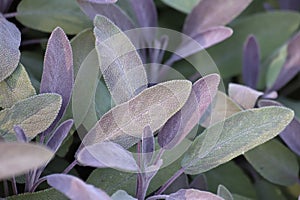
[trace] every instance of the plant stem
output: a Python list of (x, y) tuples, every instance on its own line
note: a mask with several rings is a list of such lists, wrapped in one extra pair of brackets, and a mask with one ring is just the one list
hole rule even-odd
[(12, 188), (14, 195), (17, 195), (18, 193), (16, 182), (16, 180), (14, 176), (11, 181), (12, 183)]
[(8, 13), (2, 15), (6, 18), (12, 18), (17, 16), (17, 12), (11, 12), (13, 13)]
[(154, 195), (156, 196), (152, 196), (146, 199), (147, 200), (154, 200), (161, 199), (165, 199), (169, 196), (167, 195)]
[(78, 163), (77, 160), (75, 160), (61, 173), (65, 174), (69, 173)]
[(184, 173), (184, 169), (182, 168), (176, 172), (161, 188), (154, 194), (159, 195), (160, 195), (174, 182), (180, 175)]
[(43, 182), (47, 180), (47, 177), (43, 177), (41, 178), (37, 181), (34, 183), (29, 192), (31, 192), (31, 193), (35, 191), (38, 186)]

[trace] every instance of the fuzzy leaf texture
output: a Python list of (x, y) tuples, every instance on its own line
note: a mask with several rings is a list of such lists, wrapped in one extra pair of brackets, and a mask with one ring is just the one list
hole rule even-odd
[(20, 101), (10, 108), (2, 110), (0, 113), (0, 134), (5, 140), (10, 141), (15, 141), (16, 137), (13, 128), (14, 124), (20, 126), (24, 131), (27, 137), (30, 139), (34, 138), (35, 136), (48, 128), (52, 123), (55, 119), (60, 109), (61, 105), (61, 99), (60, 95), (56, 94), (40, 94)]
[(83, 181), (76, 177), (70, 175), (62, 174), (53, 174), (48, 176), (47, 175), (47, 180), (48, 184), (56, 189), (72, 200), (84, 200), (82, 199), (89, 200), (111, 200), (111, 198), (103, 191), (97, 188), (92, 185), (87, 184)]
[[(187, 174), (197, 174), (205, 172), (220, 165), (229, 161), (234, 158), (263, 143), (273, 138), (277, 135), (290, 123), (294, 116), (294, 112), (290, 109), (279, 107), (265, 107), (267, 108), (254, 109), (243, 111), (236, 114), (222, 122), (220, 122), (208, 128), (199, 136), (195, 140), (190, 148), (186, 153), (182, 161), (182, 166)], [(201, 146), (211, 147), (207, 150)], [(211, 142), (212, 146), (206, 142)], [(215, 140), (210, 140), (209, 138), (213, 138)]]
[(21, 34), (20, 32), (14, 24), (8, 21), (3, 17), (1, 13), (0, 14), (0, 39), (1, 37), (0, 44), (0, 81), (2, 81), (12, 74), (15, 69), (17, 68), (19, 61), (20, 57), (20, 53), (19, 48), (21, 41)]
[(170, 194), (169, 197), (166, 198), (166, 200), (197, 200), (195, 199), (202, 200), (224, 200), (224, 199), (214, 194), (209, 192), (192, 189), (182, 189), (174, 193)]
[(20, 175), (32, 169), (40, 167), (49, 161), (53, 157), (53, 152), (42, 146), (38, 145), (31, 144), (25, 143), (15, 143), (17, 142), (8, 143), (0, 142), (0, 151), (6, 153), (1, 153), (0, 158), (1, 162), (0, 167), (0, 180), (6, 179), (16, 175)]
[(28, 75), (23, 65), (20, 63), (16, 70), (7, 78), (4, 81), (0, 82), (0, 107), (4, 108), (8, 108), (12, 106), (19, 101), (34, 95), (36, 94), (36, 92), (32, 85)]
[(107, 17), (96, 15), (94, 22), (95, 27), (94, 32), (96, 39), (96, 48), (98, 56), (101, 61), (100, 69), (103, 75), (105, 81), (114, 101), (118, 104), (125, 102), (129, 100), (133, 97), (138, 94), (147, 87), (147, 76), (142, 61), (137, 52), (135, 48), (126, 35), (111, 21)]
[(83, 145), (89, 145), (109, 140), (122, 145), (123, 147), (128, 148), (137, 142), (142, 136), (144, 128), (149, 125), (152, 131), (154, 132), (163, 126), (169, 118), (173, 116), (178, 111), (181, 109), (187, 100), (190, 94), (192, 86), (191, 82), (186, 80), (175, 80), (158, 84), (145, 90), (134, 98), (129, 101), (119, 105), (113, 108), (105, 114), (102, 117), (88, 133), (83, 140)]

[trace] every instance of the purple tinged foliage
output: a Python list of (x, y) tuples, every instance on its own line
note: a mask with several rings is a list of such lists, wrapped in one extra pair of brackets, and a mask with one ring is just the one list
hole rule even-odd
[(207, 29), (217, 26), (222, 26), (227, 24), (235, 18), (253, 1), (251, 0), (229, 0), (225, 1), (223, 0), (202, 0), (192, 11), (188, 16), (184, 24), (183, 33), (193, 37)]
[(215, 27), (209, 28), (204, 31), (198, 33), (193, 36), (192, 38), (184, 37), (183, 40), (172, 56), (166, 63), (167, 65), (171, 65), (175, 62), (181, 59), (189, 56), (214, 45), (223, 41), (231, 36), (233, 32), (231, 28), (220, 26)]
[(0, 3), (0, 13), (4, 13), (8, 10), (11, 5), (13, 1), (14, 0), (1, 0)]
[(134, 172), (138, 172), (139, 168), (136, 163), (136, 162), (131, 153), (118, 144), (111, 142), (103, 142), (84, 147), (79, 151), (76, 157), (77, 157), (78, 162), (85, 166), (90, 166), (100, 168), (108, 168), (106, 167), (122, 170)]
[(254, 35), (250, 35), (247, 39), (244, 45), (243, 54), (243, 68), (242, 72), (243, 76), (243, 79), (246, 85), (254, 89), (257, 87), (258, 77), (259, 77), (260, 65), (260, 50), (259, 45), (255, 36)]
[(98, 15), (102, 15), (108, 18), (114, 23), (122, 30), (124, 31), (129, 30), (134, 28), (134, 25), (132, 21), (127, 15), (118, 5), (114, 4), (102, 4), (90, 2), (85, 1), (77, 0), (83, 12), (93, 21), (97, 14)]
[(255, 107), (256, 102), (258, 98), (264, 94), (263, 92), (260, 92), (253, 89), (249, 87), (237, 84), (230, 83), (229, 86), (228, 92), (230, 97), (238, 104), (243, 108), (246, 109), (250, 109)]
[[(285, 142), (290, 149), (300, 156), (300, 131), (299, 133), (300, 128), (300, 124), (299, 120), (294, 117), (294, 118), (291, 122), (280, 134), (281, 139)], [(269, 100), (260, 100), (258, 103), (259, 108), (260, 107), (273, 106), (284, 106), (280, 103), (275, 101)]]
[(73, 125), (74, 122), (75, 121), (70, 119), (64, 122), (55, 130), (53, 134), (49, 139), (47, 143), (47, 145), (53, 152), (57, 152), (57, 151), (68, 134)]
[(279, 5), (281, 9), (286, 10), (292, 10), (299, 11), (300, 7), (300, 1), (298, 0), (277, 0), (279, 1)]
[(155, 142), (152, 130), (151, 130), (150, 126), (146, 126), (148, 127), (145, 127), (142, 138), (142, 160), (145, 166), (149, 165), (151, 162), (153, 155), (153, 153), (155, 149)]
[(21, 126), (15, 125), (13, 128), (16, 134), (17, 141), (20, 142), (27, 142), (27, 138), (25, 132), (24, 134), (24, 130), (20, 127)]
[(280, 89), (293, 78), (295, 77), (300, 70), (300, 56), (299, 52), (300, 42), (300, 33), (298, 33), (289, 41), (287, 49), (287, 57), (285, 61), (284, 65), (279, 74), (275, 82), (271, 88), (269, 88), (269, 92), (274, 90), (278, 91)]
[(52, 33), (49, 39), (45, 55), (43, 72), (42, 77), (40, 88), (40, 93), (56, 93), (62, 96), (62, 105), (58, 115), (56, 119), (47, 131), (51, 131), (64, 114), (67, 107), (69, 103), (71, 97), (74, 80), (73, 64), (73, 60), (72, 51), (69, 41), (67, 37), (62, 29), (58, 27)]
[(60, 174), (55, 174), (47, 176), (47, 180), (48, 184), (54, 188), (62, 193), (70, 199), (73, 200), (111, 200), (111, 198), (103, 191), (97, 188), (92, 185), (87, 184), (83, 181), (76, 177), (70, 175)]
[(222, 200), (224, 199), (214, 194), (209, 192), (192, 189), (182, 189), (174, 193), (169, 195), (166, 199), (167, 200), (202, 200), (200, 199), (207, 200)]
[(170, 149), (172, 148), (181, 142), (198, 123), (213, 100), (218, 90), (218, 86), (220, 81), (220, 77), (216, 74), (212, 74), (204, 77), (195, 82), (192, 87), (192, 91), (186, 103), (179, 112), (178, 112), (171, 118), (167, 122), (163, 127), (158, 135), (158, 142), (161, 147), (166, 149)]

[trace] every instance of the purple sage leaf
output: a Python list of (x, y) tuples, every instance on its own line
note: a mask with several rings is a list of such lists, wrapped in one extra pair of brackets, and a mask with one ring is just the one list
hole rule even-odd
[(172, 56), (166, 63), (166, 64), (170, 66), (171, 65), (176, 61), (189, 56), (214, 45), (223, 41), (231, 36), (233, 32), (231, 28), (220, 26), (215, 27), (209, 28), (192, 36), (192, 39), (184, 36), (183, 40)]
[(135, 160), (130, 152), (126, 150), (121, 146), (115, 143), (111, 142), (103, 142), (92, 145), (83, 147), (78, 153), (76, 157), (77, 157), (77, 161), (83, 165), (101, 168), (108, 168), (106, 167), (127, 171), (136, 172), (140, 169), (137, 165)]
[(279, 74), (275, 82), (271, 88), (267, 90), (269, 90), (269, 91), (273, 90), (277, 90), (276, 91), (280, 89), (296, 75), (300, 70), (300, 56), (299, 52), (300, 40), (300, 33), (299, 33), (296, 35), (289, 41), (287, 49), (287, 57), (285, 61), (284, 65)]
[(250, 109), (255, 107), (256, 102), (258, 98), (264, 94), (263, 92), (260, 92), (253, 89), (249, 87), (237, 84), (231, 83), (229, 85), (228, 94), (229, 92), (229, 97), (231, 98), (238, 104), (245, 109)]
[(298, 0), (277, 0), (279, 1), (279, 5), (281, 9), (288, 10), (292, 10), (299, 11), (300, 7), (300, 1)]
[(0, 44), (0, 81), (2, 81), (12, 74), (19, 64), (20, 54), (19, 48), (21, 40), (21, 34), (20, 32), (15, 25), (4, 18), (0, 12), (0, 39), (1, 37)]
[(142, 140), (142, 159), (145, 166), (149, 165), (152, 159), (154, 150), (155, 150), (155, 142), (152, 130), (151, 130), (150, 126), (146, 126), (143, 133)]
[[(300, 155), (300, 131), (299, 133), (300, 128), (300, 124), (299, 120), (294, 117), (290, 124), (282, 131), (279, 135), (283, 141), (287, 144), (288, 147), (298, 155)], [(269, 100), (261, 100), (258, 102), (258, 106), (260, 107), (273, 106), (280, 106), (285, 107), (280, 103), (275, 101)]]
[(244, 45), (243, 54), (243, 69), (242, 76), (243, 74), (243, 79), (246, 85), (254, 89), (256, 88), (259, 76), (260, 60), (260, 50), (259, 45), (255, 36), (254, 35), (250, 35), (247, 39)]
[(55, 174), (47, 176), (47, 180), (48, 184), (54, 188), (62, 193), (69, 198), (73, 200), (112, 200), (105, 192), (93, 186), (94, 185), (87, 184), (83, 181), (76, 177), (70, 175), (62, 174)]
[(40, 93), (56, 93), (62, 95), (62, 105), (59, 113), (56, 119), (53, 123), (51, 127), (49, 127), (48, 131), (51, 131), (56, 124), (61, 118), (65, 112), (70, 100), (73, 86), (74, 79), (73, 64), (73, 59), (71, 46), (67, 37), (62, 29), (58, 27), (52, 33), (49, 39), (47, 47), (45, 56), (43, 72), (42, 77), (40, 88)]
[(82, 0), (77, 0), (77, 1), (81, 8), (84, 13), (93, 21), (97, 14), (98, 15), (102, 15), (108, 18), (116, 24), (122, 31), (133, 29), (134, 25), (130, 18), (127, 15), (118, 5), (114, 4), (102, 4), (84, 1)]
[(16, 134), (17, 141), (20, 142), (27, 142), (27, 138), (25, 132), (24, 134), (24, 130), (20, 127), (21, 126), (15, 125), (13, 128)]
[(170, 194), (169, 197), (166, 198), (166, 200), (203, 200), (222, 200), (224, 199), (214, 194), (209, 192), (192, 189), (182, 189), (174, 193)]
[(216, 26), (222, 26), (227, 24), (235, 18), (253, 1), (251, 0), (226, 0), (228, 1), (220, 0), (202, 0), (191, 12), (186, 19), (183, 30), (183, 33), (193, 37), (199, 33), (209, 28)]
[(74, 121), (72, 120), (68, 120), (64, 122), (54, 131), (54, 132), (50, 139), (48, 140), (47, 145), (52, 151), (57, 152), (57, 151), (68, 134), (73, 125)]
[(192, 91), (186, 103), (179, 112), (178, 112), (171, 118), (167, 122), (163, 127), (158, 136), (158, 142), (161, 147), (166, 149), (170, 149), (180, 143), (198, 123), (205, 112), (214, 99), (218, 90), (218, 86), (220, 81), (220, 77), (216, 74), (211, 74), (213, 75), (208, 75), (194, 83), (192, 87)]
[(0, 3), (0, 13), (4, 13), (8, 10), (11, 5), (13, 1), (14, 0), (1, 0)]

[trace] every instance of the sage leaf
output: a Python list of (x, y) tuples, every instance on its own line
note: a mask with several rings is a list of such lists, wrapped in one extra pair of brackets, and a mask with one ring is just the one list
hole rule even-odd
[(7, 20), (0, 13), (0, 39), (1, 37), (0, 44), (0, 81), (2, 81), (12, 74), (15, 69), (17, 68), (19, 61), (20, 57), (20, 53), (19, 48), (21, 41), (21, 34), (20, 32), (15, 25)]
[(32, 85), (28, 75), (23, 65), (20, 63), (15, 71), (7, 78), (1, 82), (0, 83), (0, 107), (4, 108), (8, 108), (19, 101), (34, 95), (37, 93)]
[(233, 196), (232, 195), (228, 189), (224, 186), (223, 185), (219, 185), (218, 188), (217, 192), (218, 196), (222, 197), (224, 200), (234, 200)]
[(0, 180), (1, 180), (25, 173), (30, 170), (40, 167), (49, 161), (53, 157), (53, 152), (42, 146), (33, 144), (24, 143), (20, 143), (14, 142), (8, 143), (0, 142), (0, 151), (6, 153), (1, 153), (0, 158), (1, 162), (0, 167)]
[(118, 191), (114, 193), (111, 197), (113, 200), (136, 200), (138, 199), (134, 198), (128, 194), (127, 193), (126, 191), (122, 190), (118, 190)]
[(195, 199), (216, 200), (224, 200), (224, 199), (214, 194), (209, 192), (192, 189), (181, 189), (175, 193), (170, 194), (169, 197), (166, 198), (166, 200), (191, 200)]
[[(266, 108), (252, 109), (240, 112), (227, 119), (223, 122), (220, 122), (208, 128), (199, 136), (195, 140), (188, 151), (186, 153), (182, 161), (182, 166), (187, 174), (198, 174), (209, 170), (229, 161), (234, 158), (273, 138), (277, 135), (290, 123), (294, 116), (293, 110), (281, 107), (264, 107)], [(204, 145), (207, 148), (203, 148)]]
[(187, 1), (177, 0), (162, 0), (162, 2), (169, 6), (178, 10), (182, 12), (187, 14), (191, 12), (194, 7), (201, 1), (203, 0), (191, 0)]
[(60, 95), (56, 94), (43, 94), (39, 95), (36, 95), (26, 99), (20, 101), (10, 108), (2, 110), (0, 113), (0, 134), (5, 140), (10, 141), (15, 141), (16, 137), (13, 128), (14, 125), (18, 125), (25, 132), (26, 136), (29, 140), (33, 139), (36, 135), (46, 130), (52, 123), (55, 119), (60, 109), (61, 105), (61, 99)]
[(96, 48), (98, 56), (101, 61), (100, 69), (103, 75), (105, 81), (114, 101), (118, 104), (125, 102), (129, 100), (136, 95), (146, 88), (148, 83), (146, 73), (142, 61), (135, 48), (126, 35), (111, 21), (107, 18), (99, 15), (95, 17), (94, 23), (95, 27), (94, 32), (96, 39)]
[(144, 128), (149, 125), (152, 131), (155, 132), (165, 124), (167, 120), (183, 107), (190, 94), (192, 86), (191, 82), (186, 80), (175, 80), (158, 84), (145, 90), (129, 101), (119, 105), (113, 108), (105, 114), (102, 117), (83, 139), (83, 145), (89, 145), (109, 140), (122, 145), (123, 147), (128, 148), (137, 142), (142, 136)]

